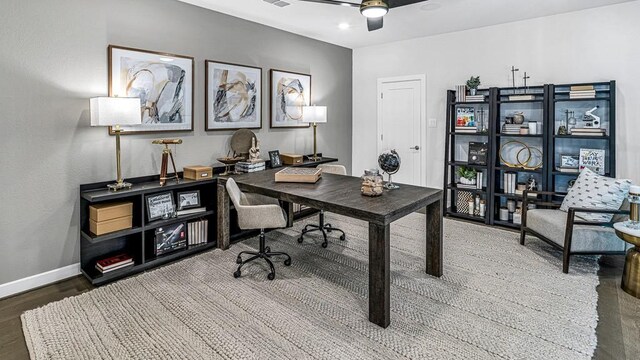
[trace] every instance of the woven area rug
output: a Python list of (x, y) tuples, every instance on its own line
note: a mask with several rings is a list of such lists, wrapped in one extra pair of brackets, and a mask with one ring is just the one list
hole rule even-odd
[(21, 320), (32, 359), (452, 359), (590, 359), (596, 345), (597, 263), (593, 258), (574, 258), (569, 275), (561, 274), (560, 254), (538, 240), (530, 239), (526, 247), (519, 246), (516, 233), (445, 219), (444, 258), (444, 276), (436, 279), (424, 273), (424, 214), (413, 214), (392, 224), (391, 285), (391, 324), (386, 330), (368, 322), (367, 223), (327, 213), (328, 221), (347, 232), (347, 241), (341, 241), (333, 235), (327, 250), (320, 247), (320, 239), (311, 237), (302, 244), (295, 242), (301, 227), (315, 218), (296, 223), (295, 227), (267, 233), (268, 243), (273, 250), (288, 252), (294, 260), (291, 268), (276, 263), (277, 278), (273, 281), (266, 280), (266, 267), (259, 263), (246, 267), (240, 279), (233, 279), (236, 253), (257, 247), (257, 238), (234, 245), (227, 251), (215, 250), (24, 313)]

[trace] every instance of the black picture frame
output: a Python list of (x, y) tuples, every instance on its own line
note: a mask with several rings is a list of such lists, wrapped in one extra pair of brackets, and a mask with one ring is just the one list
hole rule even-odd
[(171, 204), (172, 208), (175, 206), (173, 195), (171, 192), (165, 192), (146, 196), (145, 199), (147, 213), (147, 217), (149, 222), (163, 218), (166, 213), (164, 209), (167, 204)]
[(275, 168), (282, 167), (282, 164), (279, 152), (279, 150), (272, 150), (274, 151), (269, 151), (270, 166), (271, 168)]
[[(196, 208), (201, 206), (201, 201), (200, 190), (193, 190), (191, 191), (177, 192), (177, 210), (183, 210), (192, 208)], [(193, 203), (193, 197), (195, 197), (195, 203)], [(183, 197), (185, 197), (184, 202), (185, 202), (183, 205)], [(185, 198), (187, 197), (191, 197), (191, 199)]]

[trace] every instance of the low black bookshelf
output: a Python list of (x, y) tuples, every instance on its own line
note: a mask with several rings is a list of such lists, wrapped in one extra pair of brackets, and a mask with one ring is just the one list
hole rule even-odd
[[(164, 186), (159, 186), (159, 176), (152, 176), (127, 179), (134, 184), (131, 189), (114, 192), (106, 188), (108, 182), (80, 185), (80, 231), (81, 271), (95, 285), (100, 285), (127, 276), (144, 271), (199, 252), (216, 247), (215, 214), (216, 204), (215, 179), (196, 181), (183, 178), (180, 172), (180, 181), (171, 180)], [(208, 220), (208, 237), (205, 242), (180, 249), (161, 255), (155, 255), (155, 229), (181, 223), (187, 223), (200, 220)], [(177, 202), (177, 192), (199, 190), (201, 205), (206, 209), (202, 212), (180, 216), (172, 218), (149, 221), (145, 202), (146, 196), (162, 193), (171, 193)], [(89, 223), (89, 210), (91, 205), (124, 202), (131, 202), (133, 206), (132, 217), (132, 228), (100, 235), (91, 234)], [(134, 265), (102, 274), (95, 267), (96, 261), (123, 253), (133, 257)]]

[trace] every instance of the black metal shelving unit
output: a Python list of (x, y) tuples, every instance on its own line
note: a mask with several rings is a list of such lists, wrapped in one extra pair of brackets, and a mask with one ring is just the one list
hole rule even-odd
[[(468, 159), (456, 153), (456, 146), (463, 146), (471, 141), (487, 143), (489, 149), (493, 140), (490, 130), (493, 126), (493, 113), (495, 104), (496, 88), (478, 89), (477, 93), (485, 96), (485, 101), (477, 102), (456, 102), (455, 91), (447, 91), (447, 114), (445, 148), (446, 157), (444, 167), (444, 187), (443, 212), (448, 216), (489, 224), (489, 187), (492, 182), (492, 173), (489, 158), (486, 165), (476, 165), (468, 164)], [(487, 131), (483, 133), (461, 133), (455, 131), (458, 107), (472, 107), (477, 117), (480, 107), (485, 110), (484, 120)], [(456, 206), (459, 192), (468, 192), (481, 197), (487, 204), (485, 217), (459, 212)], [(463, 166), (483, 172), (484, 183), (481, 189), (460, 188), (456, 186), (456, 169)]]
[[(549, 85), (553, 100), (549, 104), (549, 113), (552, 118), (553, 127), (550, 131), (550, 149), (547, 161), (552, 169), (548, 173), (549, 190), (562, 194), (566, 194), (569, 181), (576, 179), (579, 174), (562, 172), (555, 170), (560, 164), (560, 156), (565, 155), (579, 155), (580, 148), (599, 149), (605, 150), (605, 176), (616, 177), (616, 154), (615, 150), (616, 118), (615, 110), (616, 104), (616, 81), (603, 82), (571, 84)], [(579, 126), (585, 111), (592, 109), (595, 105), (603, 109), (596, 114), (601, 117), (602, 127), (606, 129), (605, 136), (592, 136), (563, 134), (558, 134), (558, 128), (566, 122), (565, 110), (575, 111), (575, 116)], [(570, 87), (584, 85), (594, 86), (595, 98), (577, 99), (569, 99)], [(563, 196), (557, 196), (555, 200), (562, 200)]]
[[(526, 88), (491, 88), (478, 91), (486, 95), (486, 102), (455, 102), (456, 94), (451, 89), (447, 93), (447, 122), (445, 146), (444, 181), (444, 214), (448, 216), (511, 228), (519, 228), (519, 224), (514, 224), (511, 217), (506, 221), (499, 218), (500, 207), (505, 206), (507, 200), (514, 200), (518, 203), (522, 201), (522, 195), (504, 193), (503, 184), (503, 174), (507, 171), (517, 173), (517, 182), (526, 182), (531, 175), (537, 180), (540, 190), (553, 191), (561, 195), (552, 199), (545, 196), (545, 200), (560, 201), (567, 191), (565, 184), (568, 180), (577, 178), (577, 174), (557, 171), (556, 167), (560, 164), (560, 155), (570, 151), (572, 155), (577, 155), (580, 148), (593, 148), (605, 150), (605, 176), (615, 177), (616, 160), (615, 153), (615, 81), (603, 82), (535, 86)], [(602, 118), (603, 125), (607, 130), (605, 136), (565, 135), (557, 134), (558, 125), (564, 120), (564, 110), (570, 108), (581, 114), (597, 105), (606, 111), (599, 113)], [(501, 162), (499, 152), (502, 144), (511, 140), (521, 141), (542, 151), (542, 167), (535, 169), (511, 167)], [(488, 126), (490, 132), (483, 134), (455, 133), (456, 107), (482, 105), (489, 108)], [(470, 141), (478, 141), (487, 142), (489, 147), (489, 159), (486, 166), (468, 165), (466, 159), (456, 158), (457, 145)], [(464, 213), (458, 213), (456, 207), (456, 196), (459, 191), (465, 191), (481, 195), (486, 201), (486, 217), (482, 218)], [(525, 121), (533, 120), (537, 122), (538, 130), (536, 134), (506, 134), (500, 133), (506, 117), (517, 111), (524, 111)], [(482, 189), (465, 189), (456, 187), (455, 169), (461, 165), (484, 171), (486, 184)], [(569, 99), (571, 86), (592, 85), (596, 94), (594, 99)], [(533, 95), (533, 99), (508, 100), (511, 95)]]

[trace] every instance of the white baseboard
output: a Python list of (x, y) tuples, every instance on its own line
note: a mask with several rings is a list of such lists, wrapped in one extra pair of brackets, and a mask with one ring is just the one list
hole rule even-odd
[(40, 287), (75, 276), (80, 274), (80, 263), (70, 265), (49, 271), (0, 285), (0, 299), (16, 294)]

